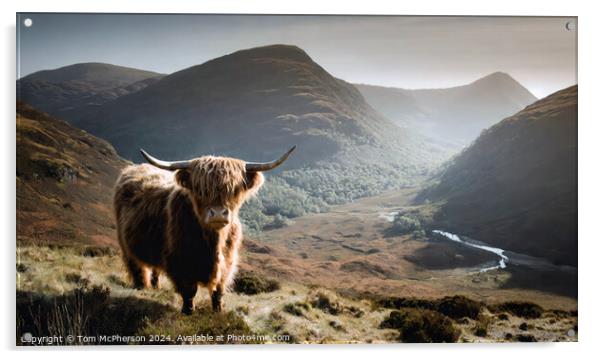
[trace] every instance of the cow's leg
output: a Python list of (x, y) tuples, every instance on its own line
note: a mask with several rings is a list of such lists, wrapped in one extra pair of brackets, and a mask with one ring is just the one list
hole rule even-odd
[(128, 258), (124, 257), (124, 261), (128, 272), (131, 279), (133, 283), (133, 287), (136, 289), (144, 289), (146, 285), (146, 281), (145, 279), (146, 275), (146, 271), (137, 261), (132, 258)]
[(215, 290), (211, 293), (212, 308), (214, 312), (221, 312), (223, 309), (223, 300), (222, 302), (223, 294), (223, 287), (220, 285), (218, 285)]
[(194, 301), (193, 301), (197, 291), (197, 284), (183, 283), (176, 283), (176, 289), (182, 298), (182, 306), (181, 311), (183, 314), (190, 315), (194, 310)]
[(159, 289), (159, 279), (161, 272), (157, 269), (153, 269), (152, 272), (151, 280), (151, 284), (152, 288), (157, 289)]

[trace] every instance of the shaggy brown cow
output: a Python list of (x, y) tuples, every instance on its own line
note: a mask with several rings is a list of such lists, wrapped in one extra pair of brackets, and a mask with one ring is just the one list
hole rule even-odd
[(118, 238), (127, 270), (136, 288), (157, 287), (160, 273), (166, 273), (183, 299), (182, 312), (188, 314), (194, 310), (193, 300), (199, 283), (209, 289), (213, 310), (222, 311), (222, 294), (232, 281), (237, 269), (238, 253), (242, 240), (241, 224), (238, 216), (239, 210), (245, 200), (258, 191), (264, 180), (261, 172), (274, 169), (286, 160), (295, 147), (293, 147), (278, 160), (266, 163), (249, 163), (233, 158), (206, 156), (186, 161), (168, 162), (156, 159), (141, 150), (142, 154), (152, 166), (146, 164), (130, 166), (123, 170), (116, 184), (114, 198), (114, 209), (116, 218)]

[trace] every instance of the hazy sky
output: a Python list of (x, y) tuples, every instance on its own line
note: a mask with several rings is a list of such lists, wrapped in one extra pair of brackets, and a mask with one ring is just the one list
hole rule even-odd
[[(567, 31), (566, 22), (577, 23), (575, 18), (456, 17), (268, 16), (212, 15), (21, 14), (18, 18), (19, 77), (44, 69), (50, 69), (81, 62), (103, 62), (166, 73), (170, 73), (241, 49), (278, 43), (299, 46), (330, 73), (349, 82), (408, 88), (438, 88), (464, 84), (495, 71), (507, 72), (539, 97), (576, 83), (577, 30)], [(33, 19), (32, 27), (22, 25), (25, 18)]]

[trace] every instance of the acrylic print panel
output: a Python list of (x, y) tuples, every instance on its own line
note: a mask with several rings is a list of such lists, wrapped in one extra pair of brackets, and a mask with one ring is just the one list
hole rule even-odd
[(16, 345), (217, 344), (577, 341), (577, 99), (576, 68), (577, 18), (564, 17), (313, 16), (19, 13), (17, 17), (17, 332)]

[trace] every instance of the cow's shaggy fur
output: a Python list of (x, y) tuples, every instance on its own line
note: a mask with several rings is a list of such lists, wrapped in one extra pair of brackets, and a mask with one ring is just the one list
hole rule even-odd
[[(238, 215), (239, 209), (247, 198), (257, 192), (264, 180), (261, 172), (245, 172), (245, 161), (231, 158), (205, 156), (192, 161), (188, 169), (179, 170), (174, 173), (156, 168), (146, 164), (130, 166), (123, 170), (116, 184), (114, 199), (114, 210), (116, 218), (118, 238), (123, 254), (124, 262), (135, 287), (142, 288), (150, 286), (157, 287), (160, 274), (165, 273), (172, 281), (176, 290), (182, 297), (182, 311), (189, 314), (194, 309), (193, 300), (199, 284), (207, 288), (211, 296), (213, 309), (219, 312), (222, 308), (222, 295), (231, 283), (237, 270), (238, 253), (242, 240), (241, 224)], [(207, 212), (212, 205), (227, 209), (229, 223), (217, 229), (207, 221)]]

